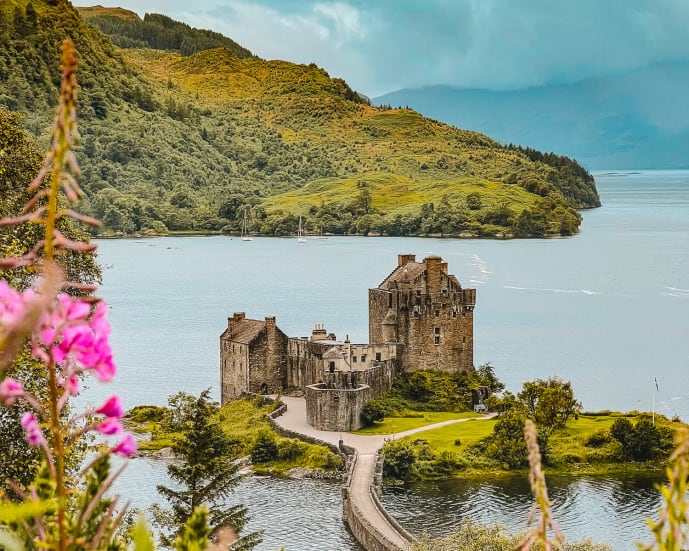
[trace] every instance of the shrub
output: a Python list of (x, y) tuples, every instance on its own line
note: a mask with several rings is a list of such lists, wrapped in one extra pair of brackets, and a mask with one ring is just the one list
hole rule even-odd
[(387, 442), (383, 447), (382, 451), (384, 459), (383, 468), (383, 472), (384, 476), (401, 480), (408, 480), (412, 479), (415, 473), (416, 456), (411, 443), (401, 440)]
[(158, 406), (136, 406), (127, 413), (127, 418), (135, 423), (158, 422), (162, 421), (166, 412), (166, 408)]
[(281, 460), (287, 460), (285, 461), (293, 460), (303, 455), (308, 447), (306, 444), (297, 439), (291, 438), (286, 439), (280, 439), (277, 443), (277, 458)]
[(259, 432), (251, 452), (251, 459), (253, 463), (265, 463), (277, 459), (278, 455), (278, 448), (276, 439), (273, 433), (267, 430), (263, 430)]
[(374, 423), (383, 421), (385, 414), (384, 410), (381, 404), (375, 401), (369, 401), (362, 409), (361, 416), (361, 420), (365, 426), (372, 426)]
[(611, 441), (611, 437), (610, 433), (606, 430), (600, 429), (589, 436), (586, 440), (584, 444), (586, 447), (595, 448), (599, 448)]

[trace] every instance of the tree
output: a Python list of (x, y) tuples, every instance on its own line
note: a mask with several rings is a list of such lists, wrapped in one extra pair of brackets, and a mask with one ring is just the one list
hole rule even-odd
[(522, 391), (517, 394), (517, 398), (524, 406), (528, 414), (537, 424), (540, 432), (550, 433), (555, 429), (564, 427), (568, 419), (581, 408), (581, 404), (575, 399), (571, 383), (562, 381), (558, 378), (551, 378), (547, 380), (538, 380), (524, 383)]
[(401, 440), (393, 440), (386, 443), (381, 450), (384, 458), (383, 467), (383, 472), (385, 476), (401, 480), (410, 480), (415, 473), (416, 456), (412, 444), (409, 442)]
[(523, 410), (518, 409), (509, 411), (496, 422), (492, 436), (486, 450), (486, 455), (495, 459), (509, 468), (519, 468), (528, 465), (526, 444), (524, 438), (524, 425), (527, 418)]
[[(171, 448), (179, 461), (168, 466), (167, 470), (170, 477), (179, 485), (179, 489), (159, 485), (156, 490), (170, 502), (171, 509), (154, 508), (154, 515), (158, 524), (173, 531), (172, 537), (164, 536), (163, 541), (168, 544), (173, 538), (183, 536), (185, 526), (198, 506), (206, 506), (209, 512), (209, 525), (212, 531), (228, 525), (239, 535), (248, 521), (247, 509), (243, 504), (227, 506), (226, 499), (239, 482), (238, 465), (233, 461), (236, 442), (227, 437), (219, 426), (213, 420), (219, 409), (218, 405), (210, 400), (209, 390), (204, 390), (198, 398), (180, 392), (169, 400), (174, 425), (180, 427), (181, 437)], [(241, 537), (235, 549), (250, 549), (260, 542), (258, 533), (251, 533)]]

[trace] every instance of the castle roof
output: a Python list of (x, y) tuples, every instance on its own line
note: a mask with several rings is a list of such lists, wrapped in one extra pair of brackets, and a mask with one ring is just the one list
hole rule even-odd
[(378, 287), (384, 289), (389, 289), (392, 283), (405, 282), (412, 282), (416, 280), (424, 274), (426, 267), (424, 263), (414, 262), (409, 262), (402, 266), (398, 266)]
[(235, 324), (232, 333), (229, 328), (223, 333), (222, 337), (223, 339), (244, 344), (250, 344), (259, 334), (264, 328), (266, 324), (265, 320), (242, 319)]

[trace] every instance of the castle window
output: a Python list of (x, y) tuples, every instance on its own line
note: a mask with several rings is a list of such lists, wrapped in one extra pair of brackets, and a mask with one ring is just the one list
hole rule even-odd
[(361, 357), (361, 361), (362, 363), (366, 361), (366, 355), (362, 355)]
[(330, 373), (334, 373), (335, 371), (335, 363), (334, 361), (330, 361), (329, 364), (329, 369)]
[(393, 304), (393, 299), (391, 291), (389, 294), (388, 292), (388, 307), (390, 307), (391, 308)]
[(440, 311), (439, 310), (435, 310), (434, 313), (435, 317), (439, 317), (440, 313)]
[(355, 364), (357, 361), (357, 356), (352, 356), (352, 360)]
[(416, 296), (419, 297), (421, 296), (421, 291), (422, 290), (418, 289), (416, 291)]
[(437, 327), (434, 330), (434, 343), (435, 345), (439, 345), (440, 343), (440, 329), (441, 328)]
[(381, 353), (379, 352), (377, 352), (375, 356), (376, 361), (381, 361)]

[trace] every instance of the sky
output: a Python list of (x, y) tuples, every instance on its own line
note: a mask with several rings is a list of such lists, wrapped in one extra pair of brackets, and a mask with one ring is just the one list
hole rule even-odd
[(547, 84), (573, 82), (587, 78), (619, 73), (656, 62), (689, 60), (689, 0), (350, 0), (346, 1), (276, 0), (72, 0), (75, 6), (101, 5), (126, 7), (142, 16), (147, 12), (162, 13), (192, 26), (221, 32), (264, 59), (282, 59), (298, 63), (314, 63), (326, 69), (331, 76), (344, 78), (353, 88), (371, 98), (398, 89), (442, 84), (467, 88), (514, 89)]

